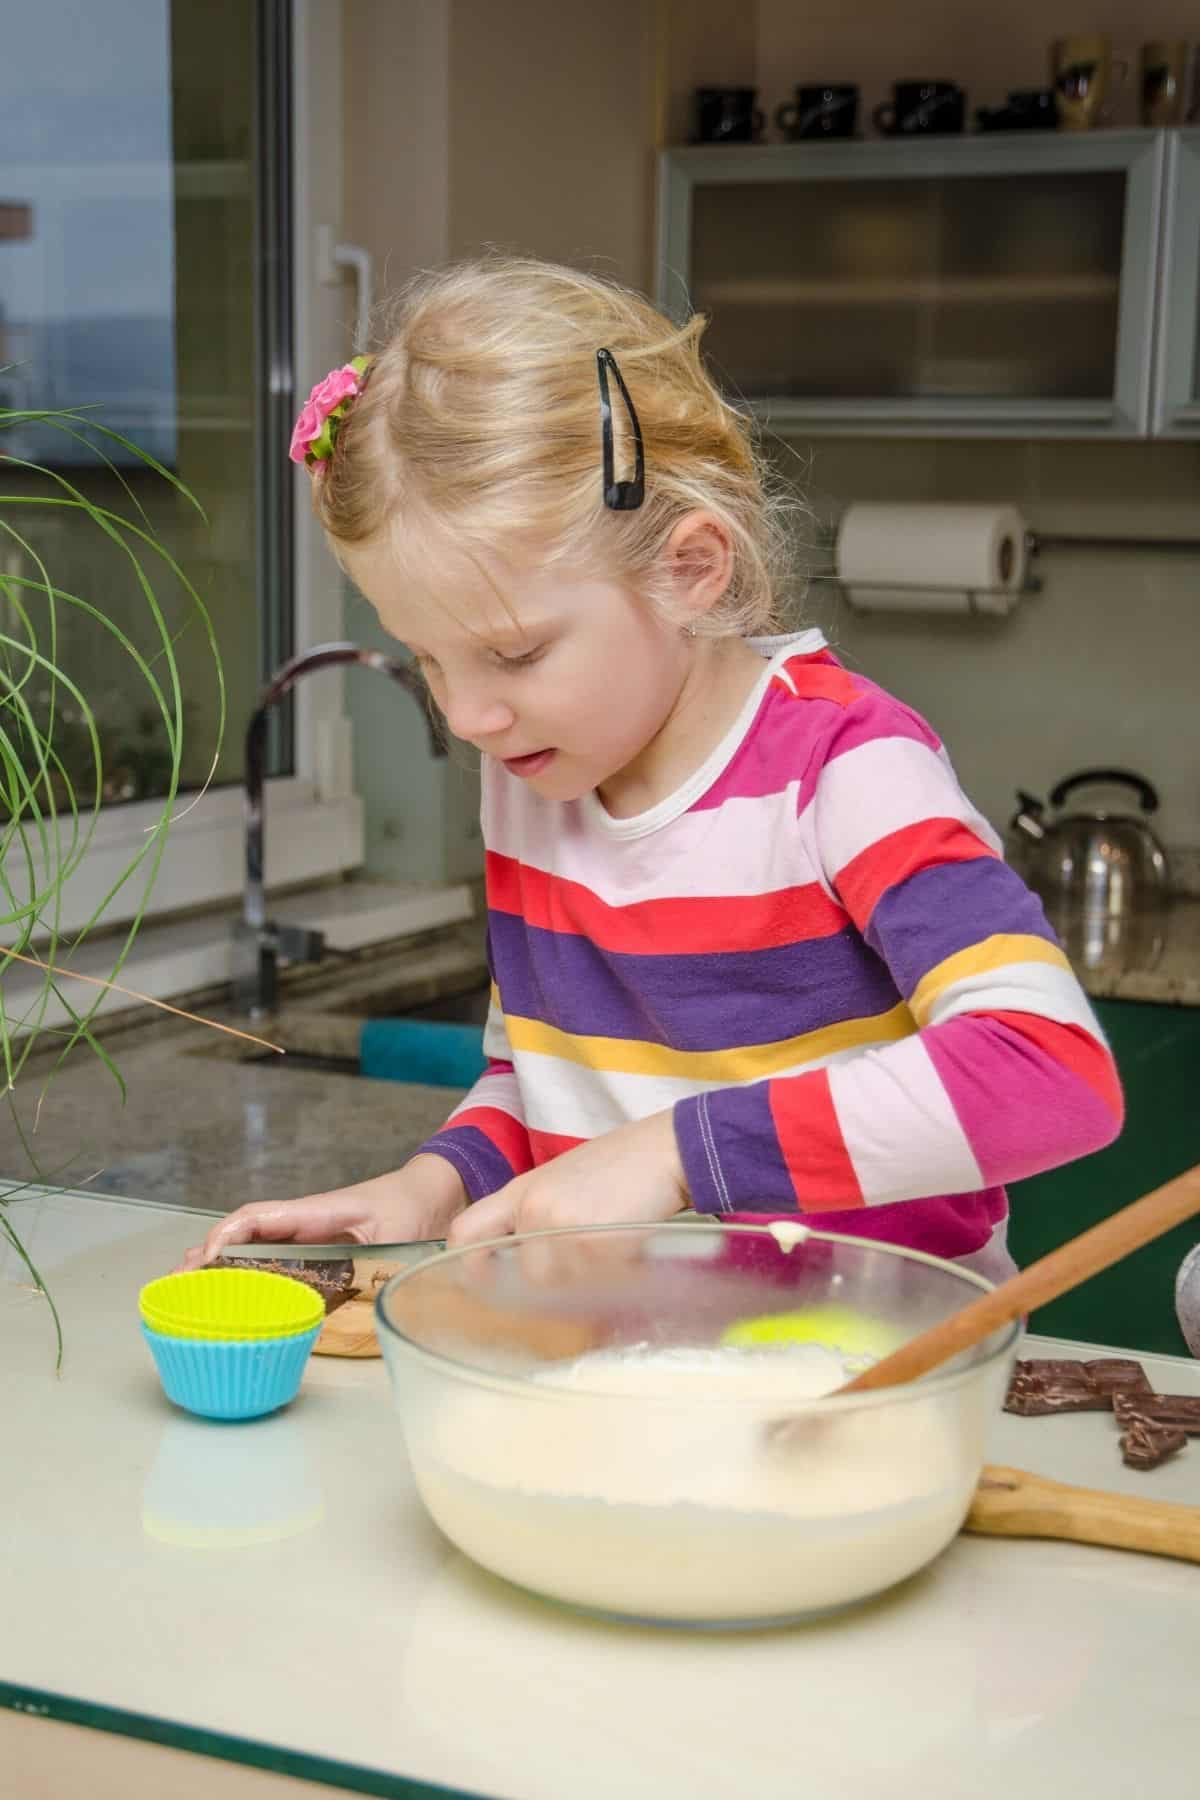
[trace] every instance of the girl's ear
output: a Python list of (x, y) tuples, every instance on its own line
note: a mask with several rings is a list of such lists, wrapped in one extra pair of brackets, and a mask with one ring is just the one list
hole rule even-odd
[(688, 514), (676, 524), (667, 540), (665, 553), (676, 603), (684, 626), (693, 625), (716, 605), (728, 588), (733, 572), (733, 547), (728, 527), (710, 511), (697, 510)]

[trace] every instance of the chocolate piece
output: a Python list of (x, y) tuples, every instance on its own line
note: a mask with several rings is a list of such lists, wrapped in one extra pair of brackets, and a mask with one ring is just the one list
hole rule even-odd
[(1102, 1358), (1089, 1360), (1082, 1365), (1086, 1370), (1091, 1381), (1102, 1393), (1113, 1394), (1118, 1390), (1125, 1393), (1149, 1393), (1153, 1391), (1151, 1382), (1140, 1362), (1130, 1358)]
[(1141, 1418), (1153, 1424), (1177, 1429), (1188, 1435), (1200, 1435), (1200, 1395), (1160, 1394), (1156, 1393), (1128, 1395), (1118, 1391), (1113, 1398), (1114, 1409), (1119, 1424), (1126, 1430), (1135, 1418)]
[(314, 1259), (286, 1260), (262, 1258), (217, 1258), (208, 1266), (241, 1269), (250, 1269), (283, 1275), (300, 1282), (318, 1292), (324, 1301), (327, 1315), (359, 1292), (354, 1285), (354, 1264), (351, 1259), (327, 1260)]
[(1141, 1470), (1153, 1469), (1186, 1446), (1187, 1436), (1185, 1431), (1166, 1425), (1157, 1424), (1140, 1415), (1130, 1412), (1127, 1416), (1125, 1429), (1120, 1439), (1123, 1460), (1127, 1466)]
[(1065, 1359), (1030, 1359), (1016, 1362), (1003, 1410), (1026, 1417), (1078, 1411), (1107, 1410), (1111, 1404), (1110, 1396), (1091, 1380), (1083, 1363)]
[(1004, 1410), (1023, 1416), (1035, 1416), (1060, 1412), (1109, 1410), (1118, 1394), (1151, 1393), (1151, 1384), (1141, 1364), (1132, 1358), (1101, 1358), (1088, 1361), (1068, 1359), (1030, 1359), (1016, 1361)]

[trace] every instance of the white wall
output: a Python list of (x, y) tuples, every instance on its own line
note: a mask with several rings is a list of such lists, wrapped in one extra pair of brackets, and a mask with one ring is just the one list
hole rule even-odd
[[(1015, 786), (1042, 792), (1065, 774), (1088, 765), (1127, 765), (1151, 777), (1163, 796), (1162, 831), (1170, 842), (1200, 846), (1200, 553), (1047, 551), (1037, 566), (1045, 586), (1005, 620), (857, 615), (826, 588), (812, 587), (805, 609), (829, 630), (842, 656), (925, 713), (946, 742), (965, 785), (998, 827), (1010, 817)], [(843, 440), (797, 446), (812, 463), (799, 482), (825, 523), (850, 499), (1006, 500), (1017, 504), (1036, 529), (1064, 534), (1200, 534), (1200, 445), (1155, 445), (854, 442)]]

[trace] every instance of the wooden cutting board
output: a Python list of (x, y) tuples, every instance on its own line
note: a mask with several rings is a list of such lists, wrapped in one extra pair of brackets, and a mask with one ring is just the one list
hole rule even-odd
[(359, 1291), (358, 1296), (340, 1305), (327, 1315), (325, 1324), (314, 1346), (314, 1354), (356, 1358), (381, 1357), (374, 1321), (375, 1296), (386, 1282), (402, 1265), (381, 1260), (374, 1262), (359, 1258), (355, 1261), (355, 1278)]

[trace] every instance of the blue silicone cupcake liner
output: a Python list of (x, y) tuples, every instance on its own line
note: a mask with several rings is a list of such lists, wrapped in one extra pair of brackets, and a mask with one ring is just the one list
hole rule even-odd
[(142, 1324), (141, 1329), (156, 1363), (165, 1393), (176, 1405), (201, 1416), (224, 1420), (246, 1419), (270, 1413), (289, 1403), (298, 1391), (305, 1366), (322, 1324), (303, 1334), (249, 1341), (203, 1340), (166, 1336)]

